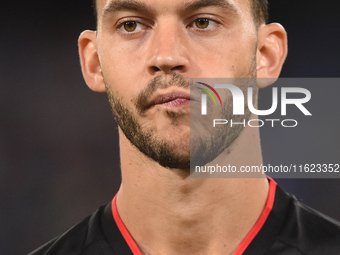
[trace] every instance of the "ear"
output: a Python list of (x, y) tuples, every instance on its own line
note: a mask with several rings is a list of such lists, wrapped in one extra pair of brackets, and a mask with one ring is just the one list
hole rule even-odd
[(258, 35), (257, 58), (257, 78), (272, 78), (270, 79), (262, 79), (262, 82), (259, 82), (258, 87), (262, 88), (267, 86), (273, 83), (278, 77), (281, 71), (284, 62), (286, 58), (288, 49), (287, 44), (287, 35), (285, 30), (280, 24), (276, 23), (266, 25), (262, 25), (259, 29)]
[(105, 86), (101, 70), (100, 63), (96, 48), (96, 32), (87, 30), (82, 32), (78, 40), (79, 54), (81, 63), (81, 67), (84, 79), (90, 89), (97, 92), (106, 92)]

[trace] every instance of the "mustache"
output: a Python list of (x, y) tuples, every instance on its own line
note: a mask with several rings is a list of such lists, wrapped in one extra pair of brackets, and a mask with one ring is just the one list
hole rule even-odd
[(149, 81), (146, 87), (138, 94), (135, 105), (139, 113), (143, 113), (150, 105), (150, 101), (152, 94), (153, 94), (159, 89), (165, 89), (171, 87), (190, 88), (190, 79), (185, 79), (182, 75), (175, 73), (174, 73), (169, 76), (165, 78), (161, 75), (156, 76), (156, 77)]

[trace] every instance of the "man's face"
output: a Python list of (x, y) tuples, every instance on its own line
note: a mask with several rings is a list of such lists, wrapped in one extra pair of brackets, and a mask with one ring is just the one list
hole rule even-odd
[(189, 168), (190, 156), (190, 101), (189, 78), (233, 78), (254, 76), (256, 68), (254, 64), (255, 58), (257, 33), (252, 14), (250, 0), (139, 0), (100, 0), (97, 4), (98, 20), (97, 49), (102, 72), (112, 107), (120, 127), (129, 140), (144, 153), (166, 167), (179, 168)]

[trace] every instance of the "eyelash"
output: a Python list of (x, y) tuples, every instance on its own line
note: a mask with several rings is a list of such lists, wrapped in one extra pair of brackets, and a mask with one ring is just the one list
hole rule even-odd
[[(208, 32), (216, 29), (221, 23), (218, 21), (209, 17), (195, 17), (195, 19), (191, 21), (189, 25), (187, 27), (194, 29), (195, 29), (200, 32)], [(124, 19), (117, 23), (115, 27), (121, 33), (127, 35), (132, 35), (139, 32), (139, 30), (137, 31), (135, 30), (131, 32), (127, 31), (123, 28), (124, 25), (130, 22), (136, 23), (137, 27), (139, 27), (139, 29), (142, 29), (143, 27), (150, 28), (152, 27), (150, 25), (146, 25), (143, 23), (137, 20), (129, 18), (130, 19)], [(210, 27), (211, 23), (216, 23), (215, 26), (215, 28), (198, 28), (199, 27), (194, 28), (195, 24), (198, 20), (205, 20), (209, 21), (209, 25)]]
[[(194, 29), (195, 29), (200, 32), (209, 32), (214, 30), (221, 24), (220, 22), (216, 20), (211, 18), (212, 17), (206, 17), (202, 16), (204, 17), (195, 17), (195, 19), (187, 26)], [(208, 26), (214, 26), (214, 28), (202, 28), (194, 27), (196, 22), (199, 20), (207, 20), (209, 22)], [(212, 23), (215, 23), (215, 25), (210, 24)]]
[(140, 26), (144, 27), (148, 27), (148, 26), (137, 20), (133, 19), (129, 18), (131, 19), (124, 19), (118, 22), (116, 26), (115, 26), (117, 30), (123, 34), (129, 35), (137, 33), (138, 31), (129, 32), (125, 30), (124, 30), (123, 26), (125, 25), (123, 24), (126, 24), (130, 22), (136, 23), (136, 24), (139, 28)]

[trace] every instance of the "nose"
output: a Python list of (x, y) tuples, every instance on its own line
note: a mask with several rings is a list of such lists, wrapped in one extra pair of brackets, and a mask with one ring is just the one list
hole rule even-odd
[(164, 21), (164, 23), (157, 26), (154, 31), (152, 35), (150, 40), (148, 61), (147, 61), (149, 73), (153, 75), (170, 74), (174, 72), (183, 73), (187, 71), (189, 63), (189, 60), (187, 54), (185, 42), (185, 34), (180, 25), (177, 24), (177, 21)]

